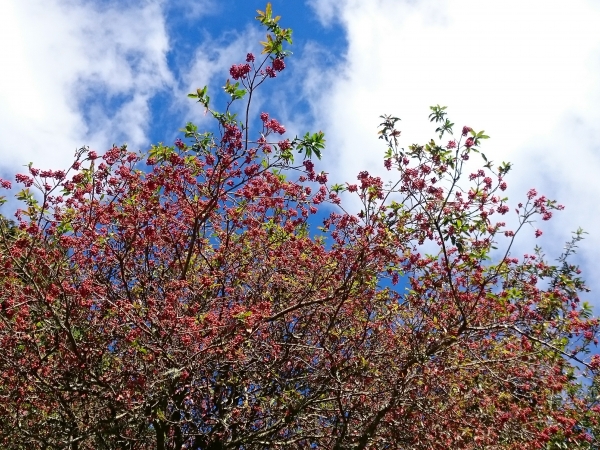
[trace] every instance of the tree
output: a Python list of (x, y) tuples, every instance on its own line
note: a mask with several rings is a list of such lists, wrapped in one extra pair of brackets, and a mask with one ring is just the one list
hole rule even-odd
[[(268, 31), (261, 62), (249, 53), (244, 63), (232, 66), (224, 91), (232, 97), (223, 113), (211, 109), (206, 87), (192, 94), (216, 120), (218, 131), (202, 133), (190, 122), (173, 146), (154, 145), (147, 155), (115, 146), (101, 156), (82, 147), (69, 171), (37, 170), (15, 176), (24, 187), (17, 195), (26, 207), (16, 212), (16, 227), (0, 226), (0, 443), (5, 449), (243, 449), (288, 448), (360, 449), (593, 448), (600, 410), (595, 395), (600, 358), (589, 354), (599, 323), (577, 294), (586, 289), (578, 268), (568, 261), (583, 233), (578, 231), (556, 264), (550, 264), (540, 249), (519, 259), (512, 254), (513, 239), (538, 217), (547, 221), (560, 206), (532, 189), (517, 210), (518, 223), (512, 229), (491, 219), (511, 212), (503, 195), (510, 164), (495, 165), (479, 152), (486, 134), (464, 127), (461, 136), (445, 145), (436, 142), (399, 148), (397, 118), (382, 115), (380, 135), (387, 148), (384, 164), (397, 181), (385, 185), (380, 178), (361, 171), (357, 184), (327, 186), (327, 173), (316, 171), (312, 156), (320, 158), (325, 142), (321, 132), (284, 140), (285, 127), (266, 113), (260, 114), (261, 131), (252, 139), (249, 106), (254, 90), (286, 68), (284, 42), (291, 43), (291, 30), (281, 28), (269, 5), (257, 18)], [(434, 106), (430, 118), (441, 138), (454, 132), (444, 107)], [(310, 220), (324, 201), (336, 206), (315, 235)], [(341, 193), (360, 197), (364, 208), (355, 216), (342, 207)], [(480, 153), (485, 166), (466, 177), (464, 162)], [(243, 121), (231, 109), (246, 97)]]

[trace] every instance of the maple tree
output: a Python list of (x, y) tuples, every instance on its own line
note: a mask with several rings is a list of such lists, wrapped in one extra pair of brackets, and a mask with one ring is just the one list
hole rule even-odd
[[(0, 446), (7, 449), (35, 448), (224, 449), (294, 448), (361, 449), (594, 448), (598, 425), (597, 378), (600, 357), (589, 353), (600, 325), (578, 294), (586, 289), (578, 268), (569, 261), (583, 233), (579, 230), (555, 264), (538, 249), (517, 259), (512, 248), (517, 232), (528, 231), (536, 218), (548, 220), (561, 206), (532, 190), (514, 212), (503, 195), (510, 164), (493, 165), (479, 150), (486, 134), (464, 127), (456, 140), (400, 148), (396, 117), (382, 116), (380, 135), (387, 148), (384, 164), (395, 181), (386, 185), (380, 178), (361, 171), (357, 182), (328, 186), (327, 173), (314, 170), (325, 144), (322, 132), (284, 140), (285, 128), (267, 113), (260, 114), (260, 131), (251, 135), (250, 100), (255, 89), (285, 69), (285, 42), (291, 43), (291, 30), (281, 28), (269, 5), (257, 18), (268, 30), (261, 62), (251, 53), (243, 63), (232, 66), (224, 90), (232, 98), (223, 113), (211, 108), (206, 86), (191, 95), (216, 119), (219, 131), (202, 133), (190, 122), (173, 146), (156, 145), (146, 154), (130, 152), (125, 146), (110, 148), (103, 156), (82, 147), (69, 171), (34, 169), (15, 178), (24, 187), (16, 196), (26, 205), (16, 213), (16, 223), (0, 220)], [(429, 120), (437, 124), (438, 141), (454, 132), (444, 107), (434, 106)], [(317, 231), (310, 224), (322, 203), (335, 207)], [(356, 194), (364, 206), (358, 214), (349, 213), (341, 199)], [(480, 154), (484, 167), (467, 175), (465, 161)], [(231, 107), (245, 99), (241, 121)], [(502, 221), (512, 213), (515, 222), (512, 229)]]

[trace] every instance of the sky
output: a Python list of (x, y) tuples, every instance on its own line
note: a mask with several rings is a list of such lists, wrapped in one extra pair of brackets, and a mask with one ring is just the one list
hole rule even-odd
[[(512, 162), (514, 169), (508, 177), (509, 195), (516, 204), (532, 186), (567, 207), (542, 227), (544, 235), (536, 240), (532, 230), (526, 230), (517, 250), (523, 253), (540, 243), (550, 255), (558, 255), (571, 232), (580, 227), (589, 233), (580, 247), (578, 260), (593, 291), (586, 299), (600, 307), (600, 278), (596, 260), (600, 250), (600, 32), (600, 3), (596, 0), (503, 0), (273, 0), (274, 13), (282, 16), (281, 25), (293, 28), (293, 55), (286, 61), (287, 67), (256, 99), (252, 112), (268, 111), (286, 126), (290, 136), (324, 130), (328, 146), (317, 168), (329, 172), (331, 182), (353, 181), (362, 169), (391, 178), (382, 168), (383, 146), (376, 136), (380, 114), (400, 116), (401, 146), (427, 141), (436, 135), (427, 118), (431, 104), (447, 105), (450, 119), (459, 127), (466, 125), (492, 136), (482, 148), (490, 160)], [(259, 53), (258, 41), (265, 37), (254, 18), (267, 2), (250, 0), (6, 0), (0, 3), (0, 170), (1, 178), (12, 179), (30, 160), (37, 168), (68, 168), (76, 148), (86, 145), (100, 153), (115, 144), (142, 150), (157, 142), (172, 143), (187, 120), (208, 128), (208, 117), (185, 95), (207, 84), (215, 99), (232, 63), (241, 63), (249, 51)]]

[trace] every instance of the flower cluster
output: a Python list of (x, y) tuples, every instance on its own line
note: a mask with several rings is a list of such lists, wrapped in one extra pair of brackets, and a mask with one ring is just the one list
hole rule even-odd
[(242, 137), (243, 137), (242, 133), (239, 127), (235, 125), (229, 124), (223, 124), (224, 132), (222, 138), (222, 142), (227, 144), (231, 149), (240, 150), (243, 146)]
[(271, 78), (275, 78), (276, 77), (276, 73), (274, 69), (270, 66), (267, 66), (264, 71), (266, 75), (267, 76)]
[(16, 174), (15, 177), (16, 181), (23, 184), (27, 187), (31, 187), (33, 184), (33, 179), (30, 177), (26, 175), (20, 174)]
[(280, 72), (284, 70), (285, 68), (285, 63), (283, 59), (281, 58), (275, 58), (272, 63), (272, 66), (275, 71)]
[[(548, 221), (561, 206), (532, 190), (517, 210), (518, 226), (512, 231), (492, 218), (509, 213), (503, 178), (510, 167), (489, 162), (469, 173), (464, 162), (484, 135), (463, 126), (463, 140), (400, 147), (396, 119), (385, 115), (380, 134), (387, 144), (384, 166), (394, 178), (389, 183), (363, 169), (355, 182), (329, 186), (328, 174), (309, 159), (323, 146), (322, 133), (301, 139), (266, 138), (286, 133), (282, 125), (263, 111), (258, 131), (252, 116), (243, 124), (226, 112), (210, 111), (217, 120), (214, 133), (198, 133), (194, 124), (187, 124), (184, 137), (194, 143), (190, 152), (183, 140), (153, 146), (147, 155), (112, 146), (102, 157), (82, 149), (71, 166), (76, 173), (29, 168), (29, 174), (16, 174), (16, 181), (37, 190), (17, 194), (27, 207), (17, 211), (14, 225), (0, 216), (0, 448), (64, 448), (66, 441), (82, 448), (150, 448), (162, 441), (164, 448), (216, 448), (227, 442), (238, 448), (389, 448), (400, 442), (404, 448), (461, 449), (474, 448), (539, 449), (554, 441), (560, 447), (593, 448), (600, 410), (586, 380), (599, 376), (600, 356), (589, 356), (590, 345), (598, 341), (599, 322), (577, 296), (586, 289), (578, 268), (566, 261), (578, 240), (576, 236), (555, 266), (539, 250), (519, 260), (509, 239), (540, 216)], [(261, 77), (240, 83), (250, 92), (285, 68), (283, 42), (291, 41), (290, 30), (281, 29), (269, 3), (258, 19), (269, 30), (260, 67), (272, 60)], [(248, 52), (245, 64), (231, 66), (230, 75), (244, 81), (255, 68), (255, 56)], [(439, 104), (430, 117), (441, 124), (436, 133), (453, 132)], [(324, 214), (322, 227), (312, 227), (323, 203), (341, 206)], [(302, 163), (292, 161), (293, 145), (306, 149)], [(338, 192), (353, 193), (360, 204), (342, 202)], [(199, 89), (194, 96), (208, 109), (206, 89)], [(245, 94), (234, 88), (231, 96), (240, 100)], [(0, 178), (0, 187), (10, 190), (11, 184)]]
[(230, 69), (230, 74), (234, 80), (243, 79), (247, 77), (251, 70), (251, 69), (250, 65), (246, 63), (247, 64), (232, 65)]
[(286, 139), (278, 142), (278, 147), (283, 151), (290, 149), (291, 149), (292, 146), (290, 141), (288, 140), (290, 139)]
[(269, 119), (269, 114), (262, 112), (260, 117), (267, 132), (273, 132), (277, 133), (281, 135), (285, 133), (285, 127), (280, 124), (276, 119)]

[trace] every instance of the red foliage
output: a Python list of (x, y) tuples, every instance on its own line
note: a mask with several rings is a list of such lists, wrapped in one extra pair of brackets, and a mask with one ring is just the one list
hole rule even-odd
[[(100, 157), (82, 148), (70, 172), (30, 170), (30, 175), (16, 175), (17, 183), (39, 188), (38, 200), (25, 188), (18, 196), (28, 206), (18, 212), (16, 226), (0, 225), (0, 441), (2, 448), (258, 449), (267, 448), (531, 449), (560, 444), (585, 447), (598, 410), (584, 394), (575, 374), (595, 377), (599, 358), (585, 359), (589, 344), (596, 341), (598, 322), (579, 302), (578, 292), (585, 289), (577, 268), (566, 261), (574, 245), (552, 266), (540, 252), (517, 259), (510, 253), (514, 235), (540, 215), (545, 219), (560, 206), (531, 190), (526, 204), (518, 206), (518, 226), (511, 231), (491, 217), (509, 213), (503, 192), (508, 165), (496, 168), (490, 163), (463, 181), (463, 164), (486, 136), (464, 126), (463, 141), (399, 149), (395, 118), (384, 116), (380, 134), (389, 146), (384, 165), (398, 175), (392, 186), (363, 171), (356, 185), (326, 187), (327, 174), (317, 174), (311, 161), (294, 166), (292, 150), (319, 157), (323, 134), (270, 143), (268, 138), (286, 132), (279, 122), (262, 113), (263, 132), (256, 142), (248, 140), (248, 118), (243, 126), (229, 115), (209, 110), (219, 122), (220, 135), (199, 134), (191, 123), (173, 147), (155, 146), (146, 157), (115, 146)], [(310, 237), (309, 219), (321, 202), (340, 203), (339, 192), (346, 190), (359, 196), (364, 206), (357, 216), (340, 209), (325, 220), (319, 237)], [(268, 7), (259, 19), (274, 34), (264, 45), (276, 71), (284, 69), (282, 43), (290, 31), (279, 28)], [(250, 93), (271, 75), (245, 63), (231, 68)], [(445, 121), (443, 108), (433, 107), (432, 120)], [(206, 89), (192, 95), (208, 108)], [(244, 96), (231, 87), (232, 100)]]

